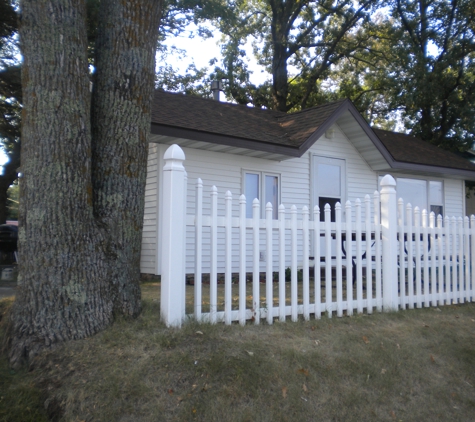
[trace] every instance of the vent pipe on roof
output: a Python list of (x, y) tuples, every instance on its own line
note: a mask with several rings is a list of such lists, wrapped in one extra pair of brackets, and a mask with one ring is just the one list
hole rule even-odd
[(213, 94), (213, 99), (217, 101), (220, 101), (220, 91), (223, 91), (223, 85), (221, 80), (217, 80), (219, 81), (212, 81), (211, 86), (211, 90)]

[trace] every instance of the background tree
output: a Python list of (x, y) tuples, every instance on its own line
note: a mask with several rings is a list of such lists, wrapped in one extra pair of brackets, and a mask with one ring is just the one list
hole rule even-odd
[(371, 104), (372, 118), (381, 122), (398, 117), (408, 132), (445, 149), (462, 151), (472, 147), (475, 137), (475, 18), (473, 0), (417, 0), (409, 1), (395, 0), (391, 2), (391, 14), (387, 17), (380, 16), (375, 25), (365, 27), (365, 31), (372, 31), (374, 43), (364, 52), (358, 52), (360, 60), (352, 62), (348, 60), (333, 76), (339, 80), (338, 95), (347, 96), (360, 102), (359, 107)]
[[(367, 45), (366, 33), (359, 31), (360, 25), (369, 18), (373, 7), (377, 4), (376, 0), (364, 0), (355, 2), (350, 0), (260, 0), (256, 1), (238, 0), (231, 6), (236, 14), (230, 19), (216, 21), (216, 25), (225, 36), (225, 42), (223, 46), (223, 67), (217, 69), (217, 76), (226, 79), (226, 93), (239, 103), (250, 103), (286, 112), (292, 109), (302, 109), (321, 102), (323, 93), (320, 89), (320, 83), (326, 78), (331, 67), (337, 64), (345, 57), (352, 56)], [(257, 87), (249, 82), (249, 70), (246, 63), (244, 46), (252, 37), (254, 41), (253, 45), (255, 57), (271, 76), (271, 82)], [(295, 72), (295, 76), (290, 76), (289, 69)]]
[(86, 0), (24, 0), (21, 5), (21, 47), (24, 60), (22, 72), (23, 98), (22, 143), (22, 169), (24, 176), (21, 181), (19, 246), (20, 260), (17, 296), (12, 313), (10, 358), (13, 365), (19, 365), (23, 358), (32, 356), (54, 343), (89, 336), (111, 324), (115, 313), (135, 317), (140, 311), (139, 267), (147, 148), (154, 80), (154, 60), (162, 2), (154, 0), (101, 1), (95, 49), (94, 89), (91, 96), (89, 78)]
[(20, 125), (21, 103), (21, 67), (18, 58), (17, 37), (18, 21), (13, 2), (9, 0), (0, 0), (0, 123), (0, 139), (1, 147), (7, 156), (8, 161), (3, 167), (3, 171), (0, 175), (0, 224), (5, 223), (8, 211), (7, 192), (9, 187), (17, 177), (17, 170), (20, 165)]

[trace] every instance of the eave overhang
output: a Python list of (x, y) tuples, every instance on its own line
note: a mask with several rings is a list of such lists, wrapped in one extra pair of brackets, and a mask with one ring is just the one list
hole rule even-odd
[(468, 170), (406, 162), (396, 161), (350, 100), (345, 100), (306, 140), (297, 147), (278, 143), (265, 142), (260, 140), (238, 137), (169, 125), (153, 123), (151, 125), (152, 141), (167, 144), (175, 143), (183, 147), (193, 148), (249, 156), (276, 161), (283, 161), (300, 157), (304, 154), (335, 124), (339, 126), (371, 168), (377, 172), (408, 172), (416, 174), (455, 178), (467, 180), (475, 180), (475, 172)]

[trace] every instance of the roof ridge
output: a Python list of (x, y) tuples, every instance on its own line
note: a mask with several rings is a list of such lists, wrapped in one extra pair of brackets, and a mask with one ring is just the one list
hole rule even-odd
[(291, 113), (286, 113), (286, 115), (292, 115), (299, 114), (311, 111), (316, 110), (323, 107), (327, 107), (348, 101), (351, 101), (347, 98), (342, 98), (344, 99), (341, 99), (323, 104), (318, 105), (311, 107)]
[(179, 96), (184, 97), (188, 99), (199, 101), (205, 101), (211, 104), (218, 106), (231, 107), (235, 108), (240, 107), (244, 107), (252, 112), (261, 113), (266, 113), (270, 114), (279, 115), (278, 117), (285, 116), (287, 113), (275, 110), (265, 108), (261, 108), (253, 107), (243, 104), (234, 103), (218, 101), (211, 98), (207, 98), (194, 95), (189, 95), (185, 93), (181, 92), (173, 92), (165, 91), (161, 89), (156, 89), (154, 93), (157, 93), (179, 97)]

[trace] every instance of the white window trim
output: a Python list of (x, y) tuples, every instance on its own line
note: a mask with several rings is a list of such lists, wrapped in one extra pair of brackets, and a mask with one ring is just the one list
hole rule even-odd
[[(281, 188), (281, 174), (279, 173), (264, 171), (250, 169), (246, 169), (242, 168), (242, 194), (246, 195), (246, 174), (250, 173), (259, 175), (259, 190), (260, 212), (260, 218), (265, 218), (265, 210), (266, 204), (262, 200), (263, 192), (265, 192), (265, 176), (270, 176), (278, 178), (278, 206), (282, 203)], [(246, 198), (246, 203), (251, 202), (255, 199), (253, 198)]]

